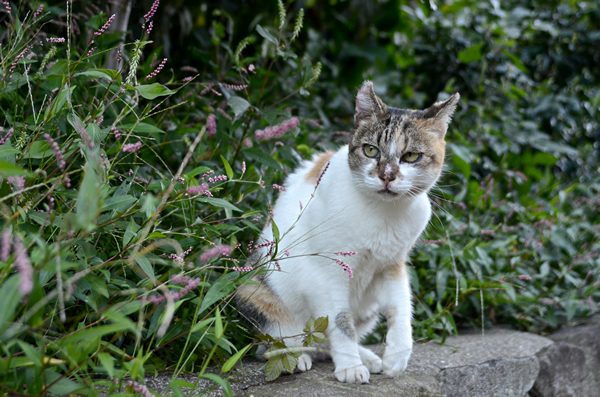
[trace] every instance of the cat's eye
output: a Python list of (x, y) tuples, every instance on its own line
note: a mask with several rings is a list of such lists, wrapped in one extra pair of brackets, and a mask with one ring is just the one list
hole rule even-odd
[(374, 158), (378, 156), (379, 154), (379, 149), (372, 145), (366, 144), (363, 146), (363, 150), (366, 156), (370, 158)]
[(414, 163), (420, 160), (422, 156), (422, 154), (420, 153), (413, 152), (409, 152), (403, 155), (401, 160), (404, 162), (410, 163)]

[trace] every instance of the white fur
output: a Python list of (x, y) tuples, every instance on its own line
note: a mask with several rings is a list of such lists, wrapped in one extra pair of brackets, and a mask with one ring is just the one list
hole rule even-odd
[[(329, 316), (328, 340), (335, 366), (335, 377), (342, 382), (365, 383), (369, 381), (369, 372), (384, 372), (393, 377), (405, 369), (412, 349), (411, 316), (411, 296), (408, 277), (392, 278), (385, 274), (389, 267), (407, 260), (409, 250), (426, 227), (431, 215), (430, 203), (426, 193), (411, 197), (399, 197), (391, 199), (379, 199), (376, 192), (383, 187), (381, 180), (366, 181), (366, 186), (360, 186), (360, 176), (351, 173), (348, 162), (348, 147), (344, 146), (331, 157), (330, 165), (316, 190), (314, 185), (304, 179), (314, 164), (307, 161), (286, 181), (287, 191), (281, 193), (274, 208), (274, 220), (282, 236), (277, 255), (282, 271), (273, 271), (266, 276), (269, 286), (278, 296), (296, 321), (296, 324), (276, 324), (265, 331), (275, 337), (301, 334), (309, 317)], [(376, 320), (356, 331), (358, 337), (354, 341), (336, 326), (336, 316), (341, 312), (349, 312), (355, 320), (367, 317), (375, 311), (389, 313), (388, 323), (392, 324), (387, 335), (385, 352), (382, 361), (373, 353), (358, 345), (358, 341), (370, 331)], [(334, 261), (338, 257), (351, 266), (354, 275), (353, 279)], [(262, 238), (273, 241), (271, 225), (266, 225)], [(308, 370), (311, 365), (310, 358), (302, 357), (300, 370)], [(349, 257), (335, 256), (338, 251), (357, 251), (357, 255)], [(398, 179), (392, 183), (397, 191), (404, 182)], [(300, 219), (300, 200), (305, 209)], [(301, 340), (295, 339), (289, 345), (299, 345)], [(283, 255), (286, 250), (290, 252), (290, 258)], [(413, 167), (403, 166), (408, 173)]]

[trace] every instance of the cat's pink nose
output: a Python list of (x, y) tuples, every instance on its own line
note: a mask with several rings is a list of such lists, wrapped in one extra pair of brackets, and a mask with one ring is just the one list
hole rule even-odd
[(384, 183), (386, 187), (394, 180), (396, 179), (396, 176), (392, 169), (392, 168), (389, 164), (387, 165), (386, 165), (383, 173), (379, 175), (380, 178)]

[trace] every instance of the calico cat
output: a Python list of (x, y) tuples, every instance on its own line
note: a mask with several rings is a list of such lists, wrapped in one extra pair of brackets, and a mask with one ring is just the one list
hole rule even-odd
[[(367, 383), (371, 372), (395, 376), (405, 369), (412, 350), (411, 309), (411, 295), (406, 265), (409, 253), (430, 220), (431, 210), (427, 192), (436, 182), (441, 172), (445, 153), (445, 135), (460, 96), (455, 95), (424, 110), (406, 110), (386, 106), (375, 93), (372, 83), (367, 80), (357, 93), (354, 127), (350, 143), (337, 151), (318, 154), (310, 161), (305, 161), (287, 180), (273, 210), (273, 219), (282, 235), (278, 245), (278, 261), (268, 261), (265, 266), (274, 271), (253, 279), (257, 283), (242, 285), (237, 292), (238, 311), (260, 331), (275, 337), (302, 335), (307, 319), (328, 316), (329, 324), (327, 331), (329, 349), (335, 365), (335, 376), (340, 382)], [(358, 342), (375, 327), (380, 313), (387, 319), (388, 330), (382, 359)], [(271, 225), (267, 225), (262, 234), (263, 241), (250, 260), (254, 263), (260, 263), (271, 256), (274, 236)], [(304, 352), (298, 360), (298, 369), (303, 372), (311, 368), (313, 358)], [(287, 346), (301, 346), (301, 339), (286, 339)]]

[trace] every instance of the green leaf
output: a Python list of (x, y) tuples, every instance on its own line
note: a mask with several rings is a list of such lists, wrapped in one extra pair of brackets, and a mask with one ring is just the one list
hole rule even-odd
[(231, 96), (227, 101), (228, 106), (231, 107), (234, 113), (234, 121), (238, 119), (250, 106), (250, 104), (244, 99), (240, 97), (235, 96)]
[(265, 370), (266, 380), (268, 382), (272, 381), (278, 378), (282, 372), (284, 367), (283, 366), (282, 360), (281, 356), (277, 356), (268, 360)]
[(97, 356), (102, 366), (103, 367), (110, 378), (114, 378), (114, 362), (115, 360), (113, 356), (108, 353), (104, 352), (99, 352)]
[(257, 161), (262, 164), (274, 169), (279, 170), (283, 169), (281, 165), (274, 159), (268, 154), (262, 151), (253, 148), (244, 150), (244, 153), (249, 157)]
[(101, 208), (101, 212), (110, 210), (117, 209), (117, 210), (122, 209), (120, 212), (126, 208), (130, 208), (133, 203), (137, 200), (135, 197), (128, 195), (123, 195), (121, 196), (114, 196), (109, 198), (105, 200)]
[(296, 367), (297, 363), (297, 359), (291, 354), (284, 354), (281, 360), (284, 368), (291, 373), (293, 372)]
[(459, 60), (463, 63), (469, 63), (473, 62), (480, 61), (482, 57), (482, 50), (484, 42), (477, 44), (469, 47), (464, 50), (459, 52), (458, 55)]
[(223, 325), (220, 313), (220, 309), (217, 307), (215, 311), (215, 319), (214, 334), (216, 338), (220, 339), (223, 335), (224, 329), (223, 330)]
[(29, 150), (27, 151), (23, 157), (25, 159), (31, 158), (32, 159), (41, 159), (54, 154), (54, 153), (48, 142), (44, 141), (34, 141)]
[(279, 45), (279, 42), (277, 38), (275, 37), (270, 33), (259, 25), (257, 25), (256, 28), (257, 32), (263, 37), (277, 46)]
[(227, 209), (238, 212), (242, 212), (242, 210), (225, 200), (220, 198), (208, 197), (206, 197), (200, 196), (195, 199), (221, 208)]
[(313, 338), (315, 343), (323, 343), (327, 341), (327, 338), (325, 334), (321, 332), (315, 332), (312, 334), (312, 338)]
[(203, 374), (198, 377), (203, 378), (211, 380), (221, 386), (226, 397), (232, 397), (233, 395), (232, 390), (230, 384), (219, 376), (215, 374)]
[(70, 88), (66, 85), (64, 87), (54, 100), (52, 102), (51, 106), (46, 108), (44, 119), (49, 120), (55, 117), (64, 107), (67, 101), (69, 94), (71, 94), (77, 86), (75, 85)]
[(272, 228), (273, 238), (275, 242), (279, 242), (280, 238), (280, 232), (274, 220), (273, 219), (271, 220)]
[(120, 76), (118, 72), (116, 70), (108, 69), (91, 69), (86, 71), (75, 74), (75, 77), (80, 76), (87, 76), (99, 78), (103, 78), (109, 80), (113, 80), (118, 76)]
[(328, 326), (328, 318), (327, 316), (325, 317), (319, 317), (314, 323), (314, 330), (317, 332), (324, 332), (327, 330)]
[(151, 100), (156, 98), (160, 96), (165, 96), (174, 94), (178, 91), (171, 90), (164, 86), (158, 83), (155, 83), (147, 85), (140, 85), (133, 88), (141, 94), (145, 98)]
[(144, 133), (164, 133), (166, 132), (159, 128), (154, 125), (143, 122), (140, 122), (136, 124), (123, 124), (115, 127), (122, 130), (128, 131), (133, 129), (133, 132)]
[(129, 245), (129, 244), (136, 235), (139, 228), (132, 217), (128, 226), (123, 236), (123, 246), (125, 247)]
[(303, 80), (301, 86), (303, 87), (306, 85), (313, 75), (313, 67), (311, 61), (307, 58), (309, 57), (304, 57), (303, 61), (304, 65), (303, 74)]
[(305, 327), (304, 332), (309, 333), (311, 333), (315, 331), (315, 321), (313, 317), (312, 316), (307, 320), (306, 325), (306, 329)]
[(78, 342), (91, 340), (102, 337), (109, 334), (112, 334), (127, 330), (128, 326), (124, 324), (110, 324), (108, 325), (103, 325), (97, 326), (90, 328), (84, 330), (78, 331), (70, 336), (64, 337), (58, 340), (61, 346), (67, 346)]
[(225, 168), (227, 176), (229, 180), (233, 179), (233, 171), (230, 165), (223, 155), (220, 156)]
[(526, 73), (530, 73), (528, 69), (521, 61), (517, 56), (510, 53), (506, 50), (502, 50), (502, 51), (511, 61), (517, 68)]
[(222, 368), (221, 373), (226, 373), (230, 371), (241, 358), (250, 347), (252, 347), (252, 344), (249, 344), (242, 349), (240, 350), (226, 361)]
[(15, 176), (21, 176), (30, 175), (32, 174), (28, 171), (20, 167), (7, 162), (2, 160), (0, 160), (0, 176), (4, 177)]
[(84, 169), (85, 174), (78, 193), (76, 208), (77, 223), (83, 230), (90, 231), (94, 229), (95, 225), (95, 221), (99, 212), (100, 206), (101, 191), (98, 177), (95, 169), (91, 165), (91, 163), (87, 162)]
[(138, 265), (146, 274), (148, 276), (153, 280), (157, 277), (155, 277), (154, 269), (152, 265), (148, 259), (144, 256), (140, 256), (135, 259), (135, 261)]

